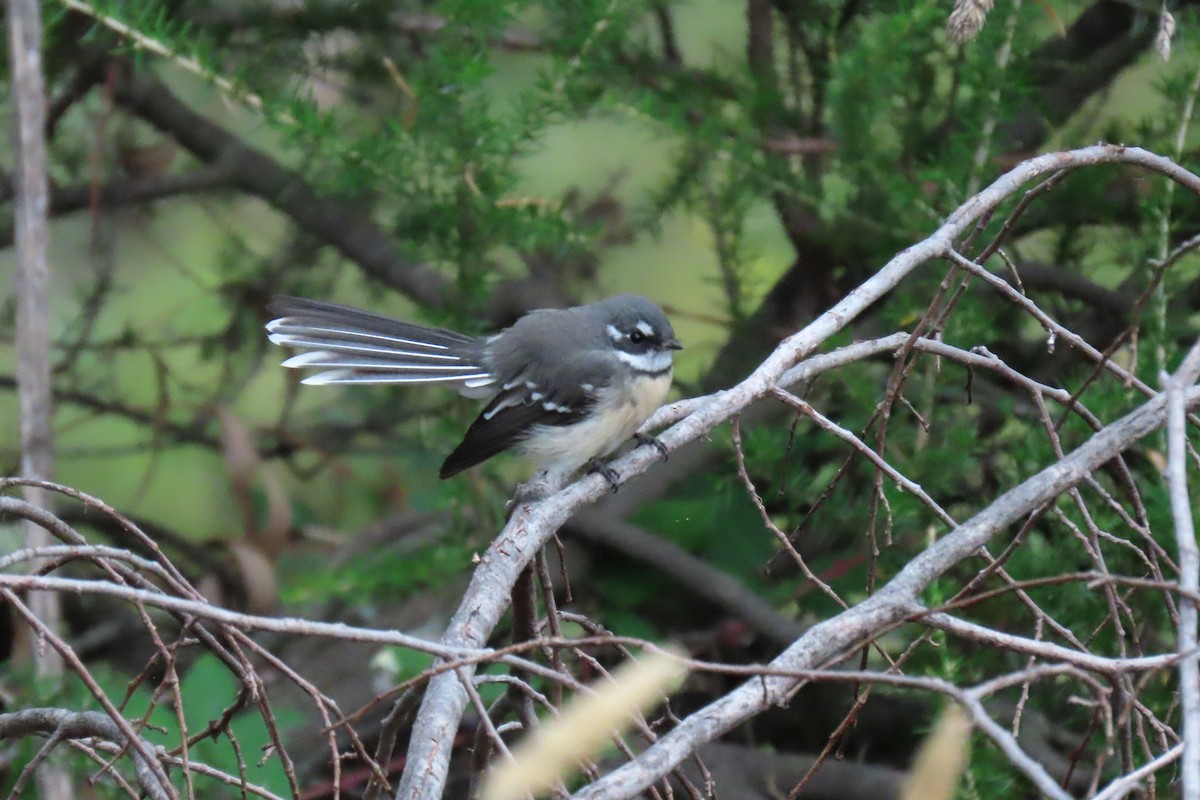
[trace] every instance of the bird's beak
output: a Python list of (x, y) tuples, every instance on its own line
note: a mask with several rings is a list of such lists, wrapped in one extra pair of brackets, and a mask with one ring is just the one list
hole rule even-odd
[(664, 341), (662, 346), (667, 349), (674, 350), (683, 350), (683, 345), (675, 338), (671, 338)]

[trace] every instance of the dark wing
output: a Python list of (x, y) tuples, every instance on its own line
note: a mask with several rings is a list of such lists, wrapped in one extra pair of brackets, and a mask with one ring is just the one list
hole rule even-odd
[(605, 387), (611, 377), (611, 367), (598, 355), (590, 354), (566, 364), (559, 364), (552, 381), (546, 371), (530, 364), (525, 371), (505, 382), (500, 393), (483, 410), (468, 429), (463, 440), (446, 459), (439, 472), (439, 478), (448, 478), (518, 444), (538, 425), (562, 426), (575, 424), (585, 419), (595, 403), (597, 391)]
[(283, 361), (284, 367), (322, 370), (305, 378), (303, 382), (311, 384), (340, 383), (447, 383), (471, 396), (492, 394), (493, 377), (483, 365), (482, 340), (447, 330), (412, 324), (345, 306), (300, 298), (279, 297), (270, 304), (269, 310), (278, 316), (266, 325), (272, 343), (307, 351)]

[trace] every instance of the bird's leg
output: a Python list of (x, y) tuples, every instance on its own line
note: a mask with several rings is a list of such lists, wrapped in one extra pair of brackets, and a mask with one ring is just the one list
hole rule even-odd
[(657, 450), (664, 462), (669, 461), (669, 456), (667, 448), (656, 436), (649, 434), (638, 432), (633, 435), (633, 439), (641, 446), (650, 446)]
[(545, 499), (560, 489), (564, 483), (561, 475), (543, 469), (535, 473), (528, 481), (518, 484), (513, 495), (506, 504), (506, 519), (511, 516), (515, 509), (520, 505), (534, 502)]
[(538, 481), (536, 477), (529, 481), (518, 484), (514, 492), (505, 505), (505, 516), (506, 522), (519, 507), (525, 504), (532, 503), (545, 498), (548, 494), (544, 483)]
[(602, 476), (609, 484), (613, 493), (617, 492), (619, 485), (620, 474), (615, 470), (605, 464), (601, 463), (598, 459), (593, 458), (587, 464), (589, 473), (596, 473)]

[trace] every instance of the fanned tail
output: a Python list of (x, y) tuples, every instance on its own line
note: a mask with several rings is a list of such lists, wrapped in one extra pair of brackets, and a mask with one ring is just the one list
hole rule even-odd
[(399, 384), (448, 384), (466, 395), (477, 397), (491, 395), (494, 378), (483, 364), (483, 340), (448, 330), (411, 324), (341, 305), (294, 297), (279, 297), (272, 301), (268, 309), (278, 316), (265, 325), (272, 343), (305, 351), (284, 361), (283, 367), (321, 370), (302, 379), (304, 384), (388, 383)]

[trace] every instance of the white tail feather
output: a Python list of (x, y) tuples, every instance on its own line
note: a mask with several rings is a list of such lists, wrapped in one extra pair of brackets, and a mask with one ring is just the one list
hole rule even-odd
[(268, 337), (272, 343), (283, 346), (311, 348), (333, 348), (339, 351), (367, 354), (375, 354), (388, 357), (407, 357), (434, 360), (462, 360), (458, 356), (439, 354), (404, 351), (386, 347), (374, 347), (365, 345), (311, 338), (290, 334), (273, 334)]
[[(467, 375), (442, 376), (365, 373), (348, 370), (330, 370), (305, 377), (300, 383), (309, 385), (356, 384), (459, 384), (468, 389), (483, 387), (491, 383), (491, 376), (486, 373), (478, 373)], [(481, 381), (486, 378), (486, 383)]]
[(313, 351), (288, 358), (281, 365), (287, 368), (310, 368), (325, 367), (374, 371), (402, 371), (436, 373), (447, 373), (449, 377), (458, 377), (452, 374), (479, 373), (481, 368), (477, 365), (465, 364), (431, 364), (394, 361), (382, 359), (362, 358), (326, 351)]
[[(279, 331), (288, 328), (298, 328), (306, 334), (327, 333), (335, 336), (391, 342), (398, 344), (442, 350), (449, 350), (447, 346), (430, 342), (393, 336), (360, 330), (325, 326), (308, 323), (296, 323), (292, 317), (284, 317), (267, 322), (266, 329), (272, 334), (283, 336), (298, 336), (295, 332)], [(275, 341), (274, 335), (270, 337), (271, 341)]]

